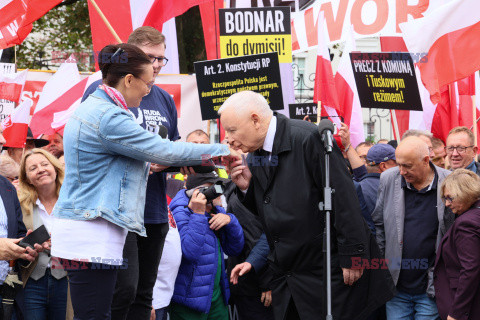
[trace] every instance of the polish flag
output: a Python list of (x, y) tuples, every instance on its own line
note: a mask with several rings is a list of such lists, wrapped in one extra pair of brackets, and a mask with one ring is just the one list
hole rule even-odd
[(316, 103), (320, 102), (322, 107), (326, 106), (337, 109), (339, 104), (338, 100), (337, 93), (335, 87), (335, 81), (333, 75), (328, 46), (328, 41), (326, 32), (324, 15), (323, 11), (319, 11), (317, 27), (318, 25), (318, 37), (317, 54), (316, 69), (313, 101)]
[(8, 116), (2, 121), (1, 125), (3, 129), (3, 135), (6, 141), (4, 147), (20, 148), (24, 148), (26, 142), (28, 127), (30, 115), (30, 109), (33, 104), (33, 100), (26, 98), (20, 105), (15, 108), (12, 114)]
[(0, 0), (0, 50), (15, 45), (21, 44), (31, 31), (32, 29), (32, 23), (40, 18), (63, 0)]
[[(82, 96), (90, 84), (97, 80), (101, 79), (101, 71), (97, 72), (88, 77), (81, 80), (76, 63), (69, 62), (65, 62), (44, 86), (41, 95), (34, 112), (30, 126), (34, 137), (38, 137), (43, 134), (52, 134), (56, 132), (63, 134), (63, 129), (69, 117), (80, 104)], [(68, 58), (71, 62), (72, 57)]]
[(25, 84), (28, 70), (23, 71), (18, 73), (8, 74), (0, 74), (0, 99), (3, 99), (16, 102), (18, 103)]
[(339, 101), (339, 106), (338, 111), (339, 115), (343, 116), (345, 122), (349, 127), (351, 138), (351, 143), (354, 148), (361, 142), (365, 141), (364, 133), (363, 116), (357, 89), (350, 59), (350, 53), (356, 51), (356, 46), (352, 28), (350, 30), (336, 75), (335, 76), (335, 84)]
[[(142, 26), (152, 26), (163, 33), (166, 38), (166, 50), (165, 55), (169, 60), (168, 64), (162, 68), (160, 74), (178, 74), (179, 70), (177, 38), (175, 22), (174, 17), (162, 24), (155, 22), (155, 14), (159, 12), (152, 11), (156, 0), (97, 0), (96, 3), (122, 41), (126, 43), (130, 34), (135, 29)], [(110, 44), (116, 44), (117, 41), (109, 30), (92, 4), (88, 2), (94, 52), (98, 54), (103, 47)], [(175, 1), (180, 3), (183, 1)]]
[(421, 73), (422, 81), (430, 93), (434, 103), (440, 101), (441, 87), (455, 81), (466, 77), (480, 69), (480, 23), (480, 0), (452, 0), (434, 10), (423, 18), (413, 20), (400, 25), (407, 48), (413, 53), (428, 53), (428, 62), (418, 63)]

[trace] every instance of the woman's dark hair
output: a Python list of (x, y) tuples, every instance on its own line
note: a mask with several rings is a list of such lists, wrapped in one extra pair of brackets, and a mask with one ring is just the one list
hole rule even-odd
[(99, 67), (102, 73), (102, 78), (104, 83), (109, 86), (116, 86), (122, 77), (128, 74), (132, 74), (133, 76), (138, 77), (143, 73), (144, 66), (152, 64), (150, 59), (142, 50), (135, 46), (130, 44), (122, 43), (123, 44), (108, 45), (101, 50), (98, 56), (98, 61)]

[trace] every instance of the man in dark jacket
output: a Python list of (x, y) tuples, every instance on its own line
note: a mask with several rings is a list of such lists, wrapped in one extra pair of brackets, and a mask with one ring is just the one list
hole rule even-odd
[[(258, 218), (245, 207), (238, 198), (235, 192), (236, 186), (232, 181), (228, 181), (226, 185), (226, 189), (224, 193), (228, 204), (227, 211), (235, 215), (239, 222), (243, 230), (245, 243), (244, 247), (240, 255), (233, 257), (228, 256), (227, 268), (229, 275), (236, 265), (243, 263), (248, 263), (252, 266), (254, 270), (240, 279), (239, 283), (234, 283), (231, 287), (233, 301), (236, 306), (238, 314), (240, 320), (273, 320), (273, 312), (271, 306), (271, 292), (269, 289), (269, 282), (271, 273), (269, 269), (265, 268), (266, 261), (269, 251), (268, 245), (265, 240), (261, 223)], [(256, 256), (254, 248), (261, 241), (261, 253)]]
[[(324, 302), (325, 296), (323, 276), (323, 236), (325, 216), (318, 209), (319, 202), (323, 201), (324, 171), (324, 148), (318, 129), (314, 124), (304, 121), (292, 120), (271, 111), (266, 100), (259, 94), (249, 91), (242, 91), (228, 98), (219, 111), (229, 144), (234, 148), (250, 153), (246, 160), (238, 160), (230, 164), (232, 181), (238, 186), (237, 193), (244, 204), (254, 213), (259, 215), (270, 247), (269, 264), (275, 275), (271, 283), (273, 308), (276, 319), (319, 319), (325, 312)], [(334, 319), (364, 319), (375, 309), (391, 297), (390, 282), (382, 281), (373, 289), (371, 280), (374, 273), (364, 269), (362, 264), (355, 263), (356, 268), (352, 268), (352, 262), (360, 262), (371, 257), (372, 239), (362, 218), (354, 187), (343, 161), (340, 151), (336, 145), (331, 155), (331, 186), (336, 191), (333, 199), (332, 232), (332, 302)], [(380, 270), (385, 277), (385, 270)]]

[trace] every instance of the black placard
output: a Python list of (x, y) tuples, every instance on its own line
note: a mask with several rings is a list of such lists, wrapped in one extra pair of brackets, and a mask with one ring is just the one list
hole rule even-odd
[(350, 53), (351, 61), (361, 106), (364, 108), (376, 108), (406, 110), (414, 110), (421, 111), (422, 108), (414, 66), (411, 56), (407, 53)]
[(294, 104), (289, 104), (289, 115), (291, 119), (296, 119), (303, 120), (305, 116), (309, 116), (310, 121), (315, 122), (317, 122), (317, 104), (315, 103), (296, 103)]
[(257, 92), (263, 95), (269, 104), (272, 110), (284, 109), (283, 102), (278, 57), (276, 53), (266, 53), (263, 54), (239, 57), (198, 62), (194, 64), (202, 116), (202, 120), (217, 119), (218, 115), (217, 111), (226, 99), (233, 94), (237, 92), (248, 90)]

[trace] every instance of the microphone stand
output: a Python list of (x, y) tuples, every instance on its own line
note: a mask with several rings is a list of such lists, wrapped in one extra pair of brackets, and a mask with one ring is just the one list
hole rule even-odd
[(333, 320), (332, 311), (332, 303), (331, 280), (331, 218), (330, 213), (332, 209), (332, 193), (333, 191), (330, 186), (330, 155), (333, 145), (331, 132), (324, 132), (322, 135), (322, 139), (325, 145), (325, 176), (324, 197), (324, 201), (319, 203), (319, 208), (321, 211), (325, 211), (325, 227), (324, 234), (323, 251), (326, 252), (326, 279), (327, 309), (326, 320)]

